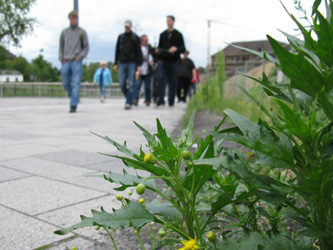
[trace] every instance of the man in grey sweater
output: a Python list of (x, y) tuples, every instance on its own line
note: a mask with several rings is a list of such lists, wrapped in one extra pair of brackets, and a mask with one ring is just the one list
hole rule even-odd
[(82, 76), (82, 60), (87, 56), (89, 49), (88, 40), (86, 31), (78, 26), (78, 11), (71, 11), (68, 16), (70, 21), (70, 27), (63, 30), (60, 37), (59, 59), (62, 64), (61, 73), (63, 86), (65, 90), (70, 98), (70, 113), (76, 112), (77, 106), (79, 101), (80, 91), (80, 87)]

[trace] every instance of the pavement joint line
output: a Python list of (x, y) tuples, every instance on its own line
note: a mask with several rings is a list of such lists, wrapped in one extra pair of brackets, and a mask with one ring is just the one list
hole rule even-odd
[[(28, 217), (31, 218), (35, 219), (39, 221), (55, 227), (59, 229), (64, 229), (64, 228), (48, 221), (44, 220), (26, 213), (20, 211), (7, 206), (2, 204), (0, 204), (0, 206), (1, 206), (8, 209), (12, 211)], [(56, 242), (60, 242), (61, 243), (66, 242), (66, 239), (74, 238), (72, 239), (79, 238), (83, 238), (92, 242), (97, 243), (99, 242), (79, 233), (75, 232), (72, 231), (73, 236), (57, 241), (54, 242), (34, 249), (43, 249), (43, 247), (51, 245), (48, 248), (52, 247), (52, 244)], [(77, 204), (79, 204), (78, 202)]]
[[(78, 185), (78, 184), (61, 180), (57, 179), (53, 179), (49, 177), (37, 174), (35, 174), (28, 172), (20, 170), (17, 170), (17, 169), (4, 166), (4, 168), (6, 168), (12, 170), (18, 171), (23, 173), (30, 174), (30, 176), (23, 177), (22, 179), (26, 178), (37, 177), (43, 178), (49, 180), (54, 181), (71, 185), (82, 188), (85, 188), (94, 191), (106, 194), (113, 195), (113, 193), (101, 191), (101, 190), (96, 189), (82, 185)], [(0, 183), (9, 182), (13, 180), (10, 180), (1, 182)], [(68, 166), (71, 166), (69, 165), (65, 164)], [(86, 169), (88, 168), (83, 168)], [(98, 171), (97, 169), (96, 171)], [(102, 171), (101, 173), (103, 173)]]
[(30, 175), (22, 177), (12, 179), (1, 181), (0, 180), (0, 184), (12, 181), (15, 181), (23, 179), (34, 176), (35, 175), (31, 174)]
[(67, 205), (57, 208), (48, 210), (41, 213), (35, 214), (31, 216), (37, 218), (37, 216), (38, 216), (48, 213), (52, 212), (66, 208), (80, 204), (87, 202), (89, 202), (97, 199), (109, 197), (107, 196), (113, 196), (110, 194), (106, 194), (99, 196), (95, 197), (85, 200), (78, 202), (77, 202)]

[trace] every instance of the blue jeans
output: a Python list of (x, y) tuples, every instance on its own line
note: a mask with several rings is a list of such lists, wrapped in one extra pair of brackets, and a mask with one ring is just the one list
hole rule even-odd
[(170, 106), (174, 105), (175, 98), (177, 86), (178, 71), (179, 61), (170, 61), (172, 62), (164, 61), (160, 61), (160, 63), (158, 69), (158, 104), (164, 104), (164, 100), (166, 83), (170, 84), (169, 85), (168, 94), (168, 102)]
[(62, 64), (61, 72), (62, 82), (64, 88), (70, 98), (70, 106), (73, 107), (77, 107), (78, 103), (79, 103), (80, 91), (80, 87), (82, 76), (82, 61), (79, 61), (75, 60), (71, 62), (66, 62)]
[(100, 90), (100, 94), (101, 98), (105, 98), (105, 95), (106, 89), (103, 83), (101, 82), (99, 86)]
[(120, 63), (119, 66), (119, 81), (121, 89), (126, 99), (126, 104), (132, 105), (135, 91), (135, 81), (136, 63)]
[(145, 102), (151, 102), (151, 76), (149, 75), (141, 75), (139, 79), (136, 82), (135, 93), (135, 97), (134, 97), (138, 102), (139, 100), (139, 96), (142, 84), (144, 81), (145, 91)]

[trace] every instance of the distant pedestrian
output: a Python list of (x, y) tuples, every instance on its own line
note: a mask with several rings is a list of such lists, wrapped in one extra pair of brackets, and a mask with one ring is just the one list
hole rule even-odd
[(134, 95), (135, 91), (135, 78), (136, 74), (140, 77), (141, 69), (141, 65), (143, 61), (141, 49), (140, 44), (140, 38), (131, 30), (132, 26), (132, 22), (130, 20), (126, 20), (124, 24), (125, 28), (125, 32), (119, 35), (117, 40), (115, 56), (114, 69), (117, 73), (118, 69), (118, 63), (119, 65), (119, 81), (121, 89), (126, 99), (125, 106), (125, 110), (131, 109), (133, 102)]
[(141, 87), (143, 82), (144, 82), (145, 92), (144, 90), (145, 96), (145, 102), (146, 106), (149, 106), (151, 102), (151, 81), (153, 73), (153, 67), (154, 63), (153, 56), (154, 50), (149, 44), (147, 35), (142, 35), (141, 38), (141, 49), (143, 57), (143, 62), (141, 66), (141, 74), (139, 78), (137, 79), (136, 84), (136, 89), (135, 96), (133, 102), (134, 105), (138, 105)]
[(197, 89), (197, 85), (200, 84), (200, 76), (199, 71), (196, 67), (195, 71), (196, 73), (193, 77), (191, 81), (191, 84), (188, 92), (189, 96), (189, 98), (191, 98), (193, 94), (194, 96), (195, 94)]
[(178, 102), (182, 102), (180, 101), (186, 102), (187, 95), (190, 87), (192, 78), (196, 81), (196, 73), (195, 66), (193, 62), (189, 57), (188, 59), (189, 52), (190, 51), (186, 50), (183, 55), (183, 58), (181, 59), (178, 74), (177, 92)]
[(88, 39), (86, 31), (78, 26), (78, 11), (71, 11), (68, 16), (70, 21), (70, 27), (63, 30), (60, 37), (59, 59), (62, 63), (61, 74), (63, 86), (65, 90), (70, 98), (70, 113), (76, 112), (79, 101), (81, 80), (82, 78), (82, 61), (87, 55), (89, 50)]
[(160, 34), (158, 49), (157, 47), (156, 52), (159, 56), (160, 61), (158, 71), (158, 94), (159, 98), (156, 106), (164, 105), (165, 89), (167, 81), (169, 85), (168, 94), (168, 105), (173, 107), (177, 88), (178, 69), (180, 57), (180, 54), (185, 52), (185, 48), (183, 36), (178, 30), (174, 29), (174, 25), (175, 19), (173, 16), (167, 16), (167, 23), (168, 29)]
[(110, 71), (108, 67), (107, 69), (107, 63), (104, 61), (100, 62), (100, 66), (99, 70), (98, 68), (94, 75), (94, 83), (99, 85), (100, 91), (100, 95), (102, 104), (103, 103), (105, 102), (105, 92), (107, 87), (111, 84), (112, 84), (112, 76)]

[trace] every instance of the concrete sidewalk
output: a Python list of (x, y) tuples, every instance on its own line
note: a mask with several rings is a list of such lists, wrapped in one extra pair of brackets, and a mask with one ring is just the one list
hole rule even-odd
[[(114, 208), (119, 208), (119, 202), (115, 200), (115, 192), (110, 183), (101, 178), (85, 177), (86, 175), (107, 173), (109, 171), (122, 173), (123, 163), (119, 160), (98, 154), (98, 152), (115, 154), (117, 151), (114, 146), (93, 135), (89, 131), (108, 136), (112, 139), (122, 143), (126, 140), (129, 148), (138, 153), (141, 144), (145, 145), (145, 139), (142, 134), (133, 123), (134, 120), (150, 131), (156, 132), (156, 117), (160, 119), (163, 126), (171, 131), (178, 125), (185, 108), (185, 104), (179, 104), (174, 107), (146, 107), (142, 104), (127, 111), (124, 110), (124, 99), (107, 99), (107, 103), (101, 104), (98, 99), (82, 99), (77, 113), (68, 113), (69, 100), (52, 98), (0, 98), (0, 249), (9, 250), (36, 249), (46, 245), (45, 249), (65, 249), (69, 246), (76, 246), (80, 249), (92, 249), (93, 245), (109, 239), (101, 236), (99, 232), (91, 228), (76, 230), (76, 234), (70, 234), (63, 236), (55, 235), (53, 231), (80, 222), (79, 214), (91, 216), (91, 209), (99, 210), (102, 205), (107, 212)], [(134, 170), (126, 169), (133, 174)]]

